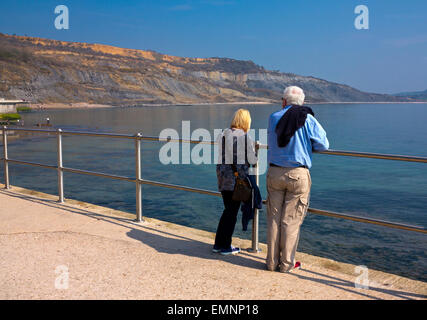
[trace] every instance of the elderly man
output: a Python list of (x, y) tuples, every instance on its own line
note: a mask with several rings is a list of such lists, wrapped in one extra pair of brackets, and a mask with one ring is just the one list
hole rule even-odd
[(311, 183), (310, 170), (312, 163), (312, 151), (323, 151), (329, 149), (329, 143), (324, 130), (318, 121), (314, 118), (314, 114), (311, 108), (303, 106), (305, 95), (301, 88), (291, 85), (284, 90), (282, 101), (282, 110), (270, 114), (268, 129), (268, 157), (269, 167), (267, 175), (267, 215), (268, 231), (267, 238), (268, 248), (266, 265), (268, 270), (272, 271), (289, 272), (299, 268), (301, 263), (295, 261), (295, 255), (298, 244), (300, 229), (308, 208)]

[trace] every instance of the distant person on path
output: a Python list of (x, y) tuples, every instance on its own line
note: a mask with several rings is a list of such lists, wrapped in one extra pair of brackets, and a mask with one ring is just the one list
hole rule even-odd
[(311, 184), (311, 178), (309, 170), (312, 165), (312, 151), (323, 151), (329, 149), (329, 144), (325, 131), (320, 124), (314, 117), (314, 113), (309, 107), (303, 106), (305, 97), (303, 90), (295, 86), (289, 86), (284, 91), (282, 101), (282, 109), (270, 115), (268, 127), (268, 158), (269, 167), (267, 175), (267, 239), (268, 249), (266, 262), (268, 270), (272, 271), (289, 272), (300, 268), (302, 263), (295, 261), (295, 255), (299, 240), (300, 229), (308, 208)]
[(218, 184), (218, 188), (221, 193), (224, 205), (224, 210), (220, 219), (217, 230), (213, 250), (214, 253), (220, 253), (223, 255), (236, 254), (240, 252), (240, 248), (232, 247), (232, 237), (237, 219), (237, 215), (242, 202), (233, 200), (233, 193), (236, 181), (236, 171), (240, 178), (245, 179), (249, 176), (250, 164), (256, 164), (255, 142), (247, 134), (250, 128), (251, 123), (251, 119), (249, 111), (245, 109), (238, 109), (235, 113), (231, 122), (230, 128), (225, 129), (218, 137), (218, 162), (216, 169)]

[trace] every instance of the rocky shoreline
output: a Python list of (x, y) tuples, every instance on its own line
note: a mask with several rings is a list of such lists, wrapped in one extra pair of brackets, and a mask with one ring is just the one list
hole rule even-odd
[(53, 109), (83, 109), (106, 108), (112, 108), (119, 107), (117, 108), (134, 107), (140, 106), (143, 107), (158, 107), (181, 106), (187, 106), (210, 105), (267, 105), (276, 103), (274, 102), (266, 102), (254, 101), (252, 102), (235, 102), (213, 103), (190, 103), (186, 104), (182, 103), (158, 104), (140, 104), (125, 106), (119, 106), (103, 104), (99, 104), (85, 103), (84, 102), (78, 103), (52, 103), (34, 104), (30, 104), (30, 107), (35, 111)]
[[(54, 109), (85, 109), (108, 108), (142, 107), (159, 107), (182, 106), (191, 106), (214, 105), (230, 105), (234, 106), (239, 105), (245, 106), (246, 105), (263, 105), (280, 104), (279, 101), (264, 102), (260, 101), (252, 101), (248, 102), (232, 102), (210, 103), (191, 103), (185, 104), (181, 103), (159, 104), (140, 104), (125, 106), (119, 106), (103, 104), (95, 104), (82, 102), (80, 103), (52, 103), (34, 104), (30, 104), (31, 109), (34, 111), (38, 111)], [(316, 105), (339, 104), (367, 104), (365, 103), (374, 104), (426, 104), (427, 102), (313, 102), (313, 103), (307, 101), (306, 105)]]

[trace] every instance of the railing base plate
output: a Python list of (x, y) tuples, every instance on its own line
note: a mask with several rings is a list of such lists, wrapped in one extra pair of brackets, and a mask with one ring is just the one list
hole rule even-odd
[(262, 252), (262, 250), (258, 248), (258, 249), (249, 248), (245, 250), (251, 253), (258, 253)]

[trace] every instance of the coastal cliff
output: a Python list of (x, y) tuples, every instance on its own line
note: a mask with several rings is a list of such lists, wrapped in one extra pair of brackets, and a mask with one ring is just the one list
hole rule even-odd
[(279, 102), (283, 88), (289, 85), (298, 85), (306, 91), (306, 100), (310, 102), (379, 102), (408, 101), (406, 97), (362, 92), (349, 86), (312, 77), (267, 70), (251, 61), (244, 61), (226, 58), (195, 58), (177, 57), (150, 51), (127, 49), (105, 45), (70, 42), (28, 37), (0, 34), (0, 97), (24, 99), (33, 103), (77, 103), (81, 102), (122, 106), (149, 104), (182, 104), (256, 101), (261, 102)]

